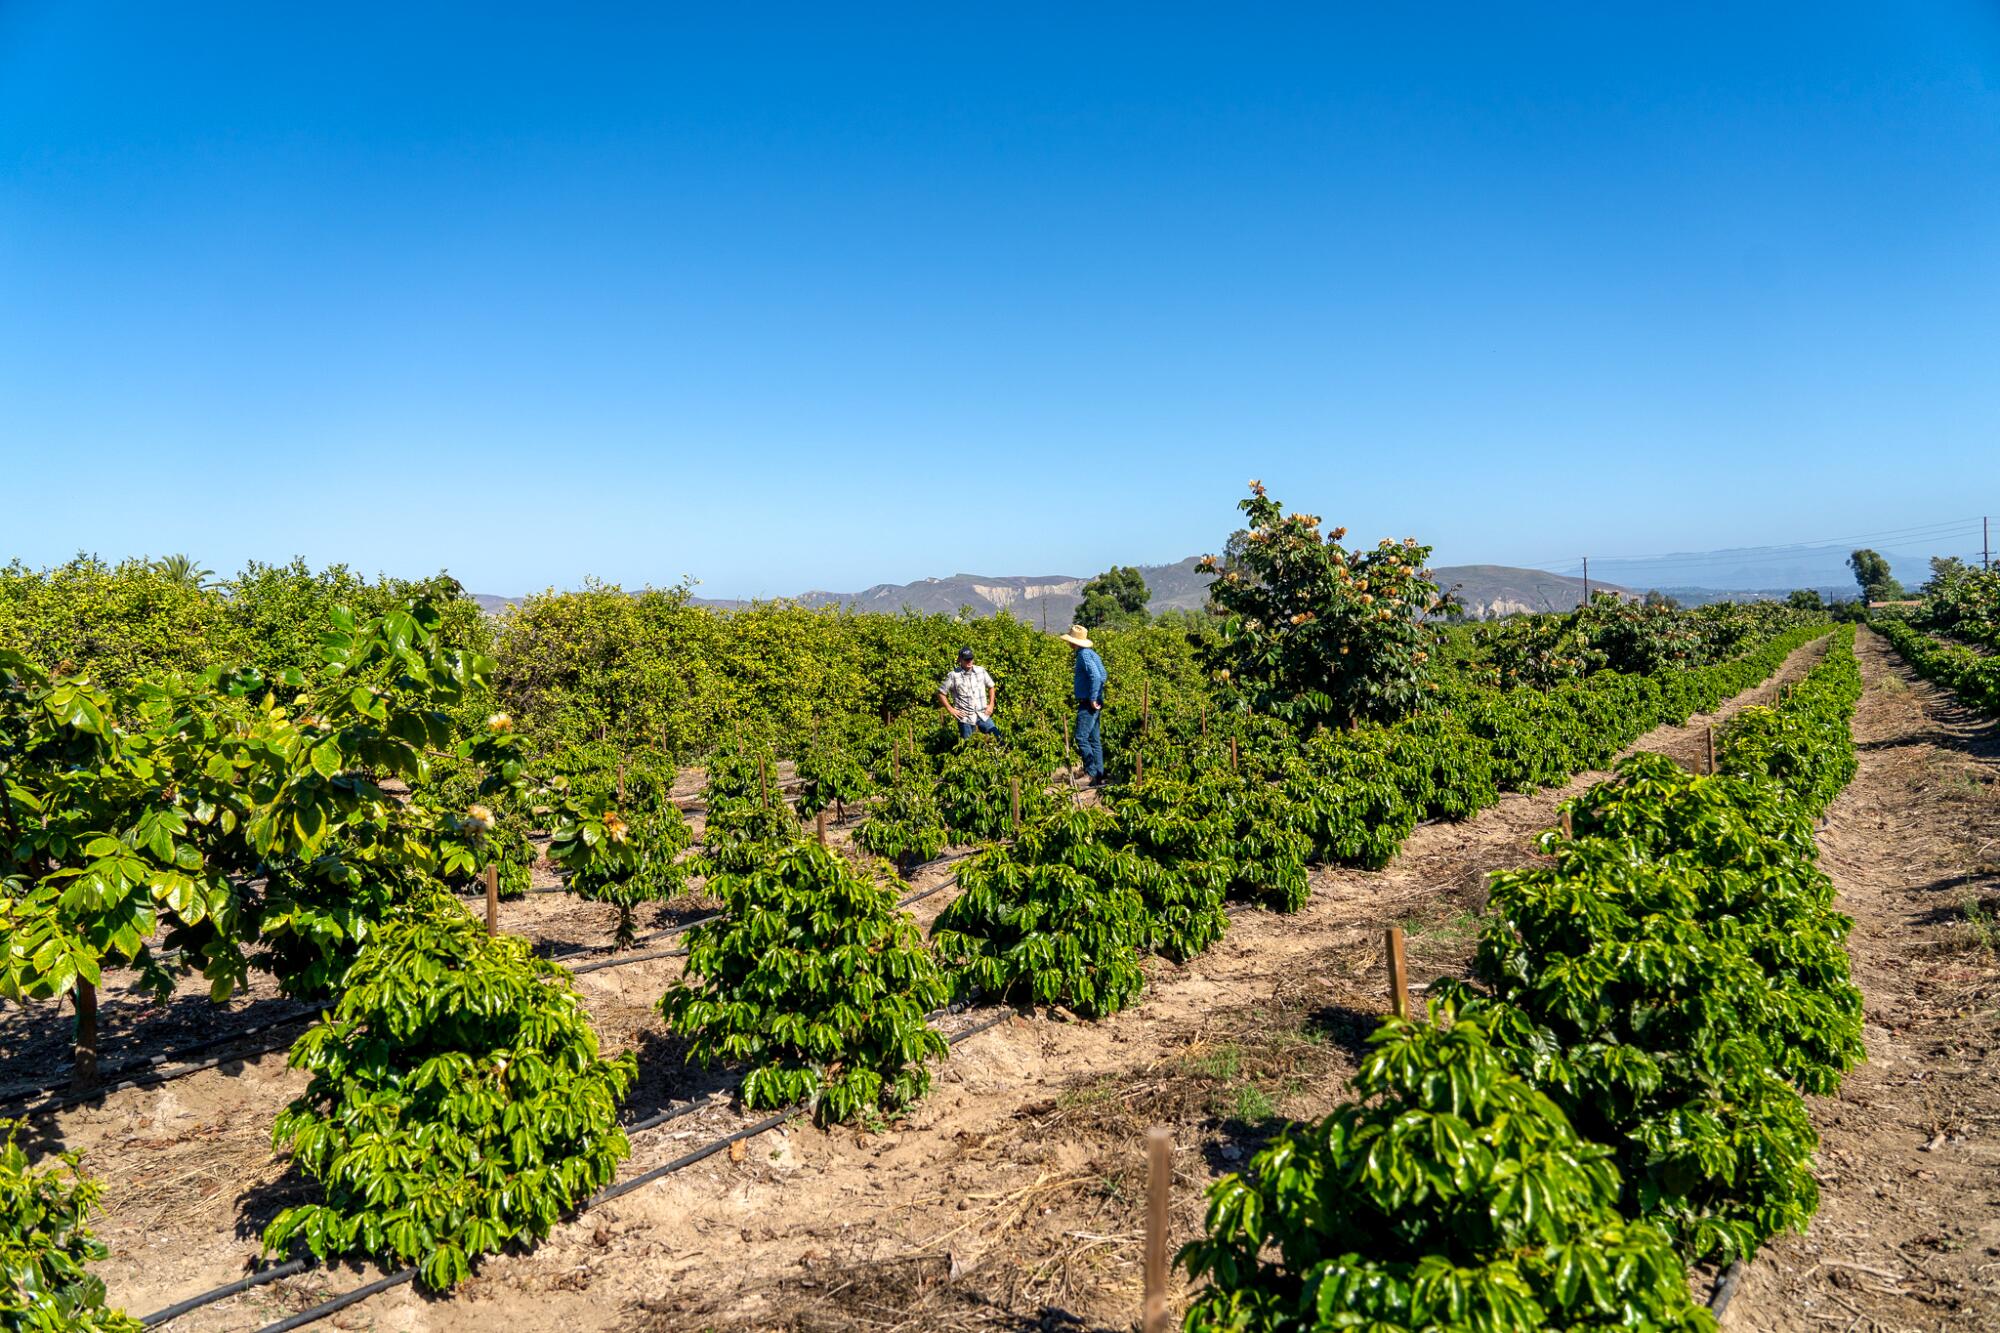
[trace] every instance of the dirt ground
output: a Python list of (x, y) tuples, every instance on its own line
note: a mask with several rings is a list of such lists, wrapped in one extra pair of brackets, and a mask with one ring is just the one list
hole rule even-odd
[[(1526, 862), (1557, 801), (1596, 775), (1559, 790), (1508, 798), (1469, 822), (1418, 829), (1385, 871), (1317, 870), (1310, 905), (1293, 917), (1242, 911), (1224, 941), (1188, 964), (1152, 963), (1147, 994), (1134, 1009), (1099, 1024), (1015, 1018), (954, 1048), (929, 1098), (906, 1119), (869, 1134), (794, 1123), (579, 1217), (531, 1253), (494, 1257), (448, 1302), (398, 1288), (328, 1320), (344, 1329), (481, 1330), (502, 1319), (514, 1330), (1129, 1329), (1138, 1307), (1143, 1132), (1156, 1122), (1175, 1130), (1175, 1241), (1199, 1231), (1202, 1191), (1288, 1121), (1322, 1113), (1341, 1097), (1361, 1041), (1388, 1003), (1379, 929), (1406, 926), (1413, 983), (1460, 971), (1471, 945), (1488, 872)], [(306, 1187), (271, 1158), (267, 1132), (278, 1109), (303, 1086), (277, 1052), (36, 1120), (45, 1145), (81, 1148), (106, 1184), (105, 1275), (114, 1300), (142, 1314), (242, 1273), (264, 1222)], [(1918, 1084), (1985, 1061), (1985, 1046), (1946, 1057), (1934, 1043), (1971, 1025), (1949, 1016), (1991, 1010), (1991, 953), (1958, 946), (1962, 930), (1942, 913), (1914, 951), (1906, 922), (1956, 900), (1957, 883), (1876, 930), (1857, 905), (1856, 964), (1870, 996), (1870, 1051), (1885, 1059), (1882, 995), (1905, 1042), (1919, 1029), (1901, 966), (1925, 965), (1926, 1005), (1939, 1001), (1942, 972), (1963, 973), (1966, 992), (1938, 1009), (1939, 1037), (1912, 1047), (1905, 1071), (1877, 1088), (1872, 1064), (1820, 1110), (1832, 1173), (1848, 1151), (1871, 1188), (1891, 1159), (1840, 1138), (1839, 1113), (1862, 1121), (1884, 1100), (1947, 1112), (1910, 1150), (1930, 1174), (1896, 1184), (1939, 1211), (1955, 1205), (1980, 1257), (1953, 1268), (1933, 1254), (1931, 1270), (1952, 1274), (1970, 1311), (1993, 1215), (1991, 1163), (1971, 1148), (1998, 1105), (1991, 1079), (1942, 1099)], [(1866, 848), (1937, 801), (1941, 776), (1898, 777), (1910, 763), (1989, 763), (1980, 735), (1890, 668), (1870, 643), (1862, 776), (1829, 821), (1829, 866), (1851, 896), (1857, 876), (1886, 896), (1964, 875), (1972, 863), (1942, 840), (1992, 814), (1989, 806), (1940, 811), (1921, 869), (1903, 869), (1920, 844), (1898, 843), (1896, 861), (1865, 862)], [(639, 1109), (726, 1086), (726, 1079), (686, 1069), (650, 1007), (680, 966), (662, 958), (578, 977), (605, 1047), (640, 1052)], [(1874, 1273), (1811, 1266), (1803, 1248), (1880, 1220), (1880, 1201), (1847, 1215), (1840, 1180), (1830, 1174), (1822, 1223), (1752, 1272), (1731, 1313), (1734, 1327), (1793, 1327), (1754, 1321), (1764, 1307), (1798, 1306), (1784, 1279), (1856, 1298), (1838, 1275), (1892, 1287)], [(373, 1266), (291, 1278), (184, 1317), (175, 1330), (250, 1330), (380, 1274)], [(548, 894), (503, 907), (503, 926), (570, 947), (608, 937), (609, 911)], [(626, 1176), (654, 1167), (747, 1121), (724, 1104), (636, 1137)], [(1709, 718), (1647, 735), (1637, 745), (1699, 764)], [(1910, 1276), (1871, 1248), (1851, 1263)], [(950, 888), (912, 908), (927, 924), (949, 899)], [(1950, 800), (1991, 800), (1991, 787), (1957, 784)], [(1955, 1153), (1986, 1180), (1938, 1171)], [(1777, 679), (1798, 675), (1818, 648), (1797, 653)], [(944, 863), (918, 877), (919, 888), (948, 882)], [(1768, 699), (1775, 681), (1723, 707)], [(1935, 1316), (1881, 1327), (1940, 1327)]]
[(1867, 1063), (1850, 1073), (1838, 1097), (1813, 1100), (1823, 1206), (1807, 1234), (1774, 1242), (1751, 1266), (1724, 1318), (1728, 1330), (1851, 1330), (1856, 1333), (2000, 1329), (2000, 1054), (1993, 1039), (2000, 991), (2000, 818), (2000, 739), (1994, 727), (1908, 671), (1885, 641), (1864, 630), (1857, 645), (1867, 687), (1853, 723), (1860, 763), (1856, 779), (1834, 804), (1820, 837), (1822, 859), (1855, 923), (1849, 946), (1854, 974), (1865, 995)]

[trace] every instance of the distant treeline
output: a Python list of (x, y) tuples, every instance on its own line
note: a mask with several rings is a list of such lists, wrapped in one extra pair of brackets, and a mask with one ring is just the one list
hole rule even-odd
[[(80, 559), (39, 571), (17, 561), (0, 569), (0, 643), (52, 668), (86, 672), (114, 688), (159, 671), (196, 672), (211, 666), (255, 666), (273, 678), (286, 668), (320, 671), (319, 638), (335, 605), (365, 615), (418, 597), (441, 610), (448, 645), (494, 658), (494, 697), (476, 706), (509, 711), (539, 751), (584, 760), (647, 749), (687, 762), (733, 734), (768, 739), (788, 755), (809, 746), (816, 731), (856, 718), (934, 722), (936, 686), (961, 646), (970, 646), (998, 681), (1001, 726), (1068, 712), (1071, 686), (1070, 650), (1051, 634), (1005, 615), (964, 619), (942, 614), (887, 615), (773, 602), (724, 611), (694, 605), (683, 588), (625, 590), (595, 581), (574, 592), (544, 592), (490, 616), (448, 575), (419, 580), (369, 579), (344, 566), (250, 564), (236, 576), (212, 580), (184, 563)], [(1204, 652), (1213, 630), (1191, 616), (1160, 624), (1094, 631), (1112, 676), (1114, 697), (1136, 707), (1143, 679), (1154, 698), (1208, 690)]]

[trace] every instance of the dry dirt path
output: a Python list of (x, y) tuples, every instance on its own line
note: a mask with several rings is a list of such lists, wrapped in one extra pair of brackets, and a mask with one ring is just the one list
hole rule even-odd
[[(1462, 968), (1489, 871), (1527, 862), (1558, 801), (1601, 775), (1590, 773), (1559, 789), (1509, 797), (1468, 822), (1418, 829), (1385, 871), (1315, 871), (1312, 902), (1296, 916), (1241, 912), (1224, 941), (1188, 965), (1151, 964), (1147, 994), (1134, 1009), (1096, 1025), (1020, 1018), (966, 1042), (939, 1071), (934, 1093), (908, 1118), (872, 1136), (794, 1124), (562, 1225), (534, 1253), (489, 1259), (453, 1301), (427, 1301), (405, 1287), (332, 1317), (330, 1327), (411, 1330), (669, 1329), (1124, 1328), (1137, 1304), (1139, 1132), (1154, 1121), (1176, 1127), (1176, 1227), (1183, 1239), (1199, 1228), (1201, 1188), (1239, 1162), (1286, 1119), (1322, 1113), (1340, 1097), (1361, 1039), (1387, 1004), (1378, 929), (1406, 924), (1415, 983)], [(102, 1235), (114, 1253), (101, 1268), (114, 1300), (139, 1314), (239, 1273), (265, 1220), (305, 1191), (270, 1158), (267, 1133), (277, 1110), (304, 1085), (278, 1053), (152, 1089), (130, 1090), (38, 1122), (47, 1145), (82, 1148), (106, 1186)], [(685, 1095), (707, 1085), (685, 1071), (649, 1009), (679, 964), (661, 959), (578, 978), (608, 1048), (640, 1050), (645, 1095)], [(247, 1330), (379, 1274), (371, 1266), (289, 1279), (177, 1320), (174, 1330)], [(656, 1166), (743, 1121), (723, 1107), (638, 1137), (627, 1175)], [(1709, 718), (1654, 731), (1634, 745), (1699, 764)], [(1819, 644), (1797, 652), (1771, 681), (1724, 705), (1717, 717), (1762, 700), (1817, 659)]]
[(1866, 686), (1853, 723), (1860, 764), (1855, 780), (1832, 807), (1820, 840), (1823, 860), (1855, 925), (1849, 944), (1855, 977), (1865, 996), (1867, 1062), (1849, 1075), (1839, 1096), (1812, 1101), (1820, 1135), (1821, 1210), (1807, 1234), (1774, 1242), (1752, 1265), (1726, 1316), (1730, 1330), (1851, 1330), (1855, 1333), (2000, 1329), (2000, 1052), (1995, 1043), (1996, 1006), (2000, 1004), (2000, 940), (1968, 923), (1964, 905), (1974, 903), (1989, 922), (2000, 905), (2000, 735), (1945, 692), (1914, 677), (1884, 640), (1864, 630), (1856, 642)]

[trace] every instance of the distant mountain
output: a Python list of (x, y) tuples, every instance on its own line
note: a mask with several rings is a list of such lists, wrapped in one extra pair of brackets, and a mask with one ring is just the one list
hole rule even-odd
[[(1856, 584), (1845, 562), (1853, 547), (1842, 545), (1791, 548), (1757, 548), (1670, 555), (1631, 560), (1591, 559), (1591, 573), (1634, 588), (1720, 592), (1738, 596), (1804, 588), (1838, 591), (1844, 598), (1856, 596)], [(1912, 589), (1929, 578), (1929, 553), (1884, 551), (1895, 576)]]
[[(810, 591), (794, 599), (807, 607), (842, 605), (865, 611), (895, 613), (907, 608), (924, 613), (954, 613), (965, 607), (981, 617), (1005, 610), (1017, 619), (1058, 630), (1072, 622), (1088, 577), (1070, 575), (994, 576), (962, 573), (905, 584), (879, 584), (857, 593)], [(1560, 611), (1575, 608), (1582, 599), (1583, 580), (1538, 570), (1489, 565), (1435, 567), (1432, 572), (1441, 587), (1454, 590), (1469, 615), (1487, 617), (1527, 611)], [(1155, 612), (1172, 609), (1198, 610), (1206, 606), (1209, 577), (1197, 570), (1198, 556), (1170, 564), (1138, 567), (1152, 594), (1148, 607)], [(743, 603), (702, 599), (702, 604), (725, 608)], [(1629, 593), (1625, 588), (1593, 580), (1593, 586)]]
[[(807, 607), (846, 606), (863, 611), (895, 614), (906, 608), (922, 613), (953, 614), (965, 608), (978, 617), (1006, 611), (1022, 622), (1061, 630), (1072, 622), (1088, 577), (1060, 574), (1027, 576), (959, 574), (902, 584), (879, 584), (855, 593), (812, 590), (790, 600)], [(1469, 617), (1489, 618), (1510, 614), (1569, 611), (1580, 604), (1585, 584), (1581, 578), (1530, 568), (1482, 564), (1432, 567), (1438, 586), (1453, 592)], [(1829, 598), (1854, 595), (1851, 577), (1817, 577), (1796, 582), (1769, 579), (1769, 566), (1761, 567), (1756, 580), (1739, 587), (1666, 578), (1623, 577), (1615, 583), (1599, 577), (1596, 561), (1589, 587), (1630, 596), (1656, 588), (1688, 607), (1726, 600), (1779, 600), (1795, 587), (1819, 588)], [(1152, 593), (1150, 610), (1200, 610), (1207, 602), (1208, 577), (1197, 571), (1197, 556), (1170, 564), (1138, 567)], [(1905, 555), (1890, 556), (1897, 573), (1911, 588), (1929, 575), (1926, 560)], [(520, 599), (474, 593), (482, 608), (494, 613)], [(749, 604), (743, 600), (694, 598), (695, 604), (731, 610)], [(1623, 570), (1655, 562), (1603, 562)]]

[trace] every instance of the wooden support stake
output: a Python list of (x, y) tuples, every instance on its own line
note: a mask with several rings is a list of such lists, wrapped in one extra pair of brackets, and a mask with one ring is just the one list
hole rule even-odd
[(1172, 1165), (1172, 1133), (1166, 1126), (1156, 1126), (1147, 1131), (1148, 1153), (1147, 1227), (1144, 1260), (1145, 1291), (1142, 1326), (1144, 1333), (1170, 1333), (1167, 1294), (1169, 1211)]
[(1010, 782), (1010, 799), (1011, 821), (1014, 834), (1018, 837), (1021, 826), (1021, 792), (1020, 781), (1018, 777), (1011, 777)]
[(75, 1042), (73, 1057), (72, 1090), (85, 1091), (96, 1088), (99, 1083), (98, 1050), (98, 1011), (96, 987), (90, 982), (78, 980), (74, 994), (76, 1013)]
[(816, 826), (817, 838), (820, 846), (825, 847), (828, 841), (828, 817), (826, 808), (822, 807), (817, 813), (816, 820)]
[(1716, 773), (1715, 733), (1712, 723), (1706, 729), (1707, 773), (1712, 776)]
[(1389, 977), (1390, 996), (1392, 1011), (1397, 1017), (1405, 1019), (1409, 1018), (1409, 1003), (1404, 935), (1401, 927), (1390, 927), (1384, 931)]
[(485, 871), (486, 924), (489, 936), (497, 935), (499, 897), (498, 892), (498, 869), (497, 862), (490, 862)]
[(1134, 757), (1135, 766), (1134, 777), (1134, 782), (1137, 783), (1143, 781), (1143, 751), (1136, 751)]
[(892, 785), (900, 785), (900, 747), (892, 742)]
[(1560, 814), (1560, 824), (1563, 837), (1567, 840), (1573, 838), (1572, 816), (1570, 810), (1564, 809)]
[(1232, 773), (1238, 769), (1238, 742), (1236, 737), (1232, 736), (1230, 740), (1230, 752)]

